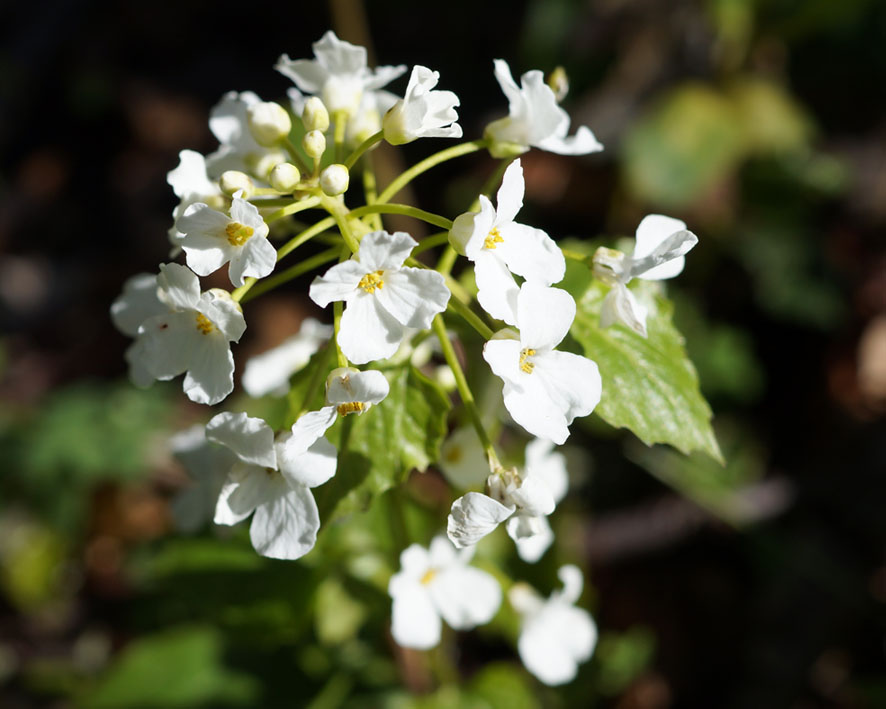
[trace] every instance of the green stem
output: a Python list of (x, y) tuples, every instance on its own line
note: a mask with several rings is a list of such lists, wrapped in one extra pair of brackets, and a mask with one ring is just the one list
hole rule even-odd
[(370, 148), (377, 143), (384, 139), (383, 131), (379, 131), (378, 133), (374, 134), (361, 143), (346, 159), (343, 164), (350, 170), (360, 157)]
[(452, 297), (448, 303), (447, 308), (460, 316), (486, 340), (490, 339), (494, 333), (471, 309), (458, 298)]
[(334, 130), (334, 154), (336, 163), (341, 163), (343, 155), (345, 133), (348, 119), (348, 115), (346, 111), (340, 110), (333, 113), (335, 125)]
[[(339, 341), (340, 327), (341, 318), (343, 313), (344, 304), (342, 300), (338, 300), (333, 303), (334, 309), (334, 338), (338, 362), (338, 367), (348, 367), (348, 361), (341, 349)], [(339, 256), (339, 264), (349, 259), (351, 255), (351, 251), (348, 246), (341, 246)]]
[[(377, 183), (371, 155), (367, 155), (363, 161), (363, 182), (365, 199), (368, 205), (372, 203), (377, 199)], [(372, 230), (379, 231), (383, 229), (382, 219), (380, 214), (373, 214), (368, 221)]]
[(439, 259), (436, 270), (445, 276), (449, 276), (456, 260), (458, 254), (450, 244)]
[(319, 253), (283, 271), (263, 280), (249, 290), (248, 294), (243, 293), (238, 302), (245, 303), (299, 276), (335, 259), (340, 251), (340, 247), (336, 246)]
[(293, 424), (296, 421), (309, 410), (310, 404), (317, 392), (321, 384), (325, 381), (328, 370), (328, 362), (332, 349), (331, 343), (327, 342), (323, 347), (320, 357), (317, 363), (316, 368), (312, 373), (304, 396), (296, 416), (292, 421)]
[(299, 170), (303, 178), (311, 174), (311, 170), (305, 163), (301, 157), (297, 148), (287, 136), (283, 142), (291, 158), (293, 163)]
[[(320, 206), (321, 201), (320, 197), (314, 196), (294, 202), (289, 202), (286, 206), (270, 215), (265, 220), (266, 223), (270, 223), (290, 215), (309, 209)], [(258, 207), (263, 205), (260, 203), (254, 203)]]
[(445, 229), (451, 229), (452, 225), (452, 221), (442, 216), (404, 204), (385, 204), (375, 203), (354, 209), (349, 214), (354, 217), (361, 217), (368, 214), (378, 213), (393, 214), (408, 216), (424, 221), (438, 227)]
[(315, 236), (325, 231), (336, 224), (334, 217), (327, 217), (298, 234), (285, 244), (278, 249), (277, 258), (278, 262), (284, 257), (293, 251), (298, 247)]
[(448, 243), (449, 239), (449, 235), (448, 232), (441, 232), (424, 238), (420, 241), (418, 246), (413, 249), (412, 254), (413, 256), (426, 250)]
[(375, 202), (379, 204), (386, 203), (414, 178), (433, 167), (448, 160), (480, 150), (488, 146), (489, 142), (486, 138), (450, 147), (430, 156), (408, 169), (391, 182)]
[(438, 314), (433, 321), (433, 328), (439, 340), (444, 357), (454, 375), (457, 387), (463, 403), (469, 414), (481, 444), (487, 455), (491, 470), (501, 467), (496, 452), (483, 424), (480, 413), (477, 407), (472, 393), (451, 342), (448, 336), (442, 315)]
[(336, 198), (324, 197), (322, 201), (323, 205), (332, 216), (347, 246), (353, 253), (357, 253), (359, 246), (359, 242), (354, 236), (348, 223), (350, 214), (344, 205), (343, 200), (340, 196)]

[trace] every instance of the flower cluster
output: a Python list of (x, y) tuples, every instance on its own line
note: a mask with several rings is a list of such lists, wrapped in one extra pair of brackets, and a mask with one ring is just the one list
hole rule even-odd
[[(135, 339), (126, 352), (132, 380), (138, 387), (184, 374), (183, 391), (196, 404), (219, 405), (236, 389), (233, 347), (247, 330), (243, 305), (254, 297), (318, 268), (307, 294), (332, 324), (306, 319), (299, 333), (247, 362), (239, 382), (247, 395), (289, 397), (287, 425), (276, 427), (243, 411), (218, 411), (205, 423), (176, 436), (171, 446), (195, 479), (173, 505), (181, 529), (192, 531), (211, 518), (216, 525), (234, 525), (251, 517), (249, 537), (259, 555), (294, 560), (312, 551), (323, 524), (313, 490), (328, 483), (347, 461), (326, 436), (349, 415), (404, 420), (403, 402), (392, 395), (390, 371), (411, 359), (414, 368), (436, 357), (475, 428), (455, 430), (435, 462), (462, 495), (451, 504), (446, 530), (426, 548), (403, 541), (399, 570), (389, 578), (393, 640), (406, 647), (431, 648), (441, 640), (441, 620), (458, 630), (490, 622), (504, 596), (496, 575), (469, 565), (477, 542), (503, 522), (523, 562), (538, 562), (555, 539), (549, 518), (569, 489), (565, 458), (555, 447), (567, 441), (574, 419), (591, 415), (601, 398), (604, 380), (594, 360), (570, 350), (567, 338), (577, 314), (576, 300), (559, 285), (566, 274), (566, 255), (545, 230), (517, 221), (526, 192), (520, 154), (535, 148), (573, 156), (603, 150), (586, 125), (569, 135), (570, 117), (559, 104), (565, 80), (554, 91), (538, 70), (524, 73), (518, 87), (505, 60), (494, 60), (494, 73), (508, 101), (508, 114), (487, 126), (482, 139), (441, 151), (394, 179), (380, 194), (376, 193), (371, 150), (381, 141), (396, 145), (429, 138), (461, 138), (456, 94), (437, 88), (441, 74), (419, 64), (410, 70), (402, 98), (384, 88), (407, 72), (407, 66), (368, 67), (366, 51), (327, 32), (314, 46), (314, 59), (280, 58), (275, 68), (293, 82), (286, 104), (264, 101), (252, 92), (228, 92), (212, 111), (208, 124), (220, 146), (208, 156), (185, 149), (167, 179), (178, 200), (169, 234), (171, 262), (128, 280), (110, 312), (119, 330)], [(582, 588), (581, 571), (570, 565), (560, 571), (565, 588), (545, 601), (524, 585), (514, 585), (507, 597), (524, 619), (518, 649), (526, 667), (545, 683), (569, 681), (592, 652), (597, 632), (588, 613), (574, 607)], [(584, 263), (611, 289), (602, 311), (601, 326), (620, 322), (645, 337), (647, 311), (627, 286), (633, 278), (660, 279), (676, 276), (696, 238), (679, 220), (653, 215), (641, 222), (632, 256), (604, 248)], [(501, 160), (496, 203), (485, 194), (454, 220), (390, 201), (408, 181), (442, 161), (482, 149)], [(530, 436), (523, 464), (506, 466), (476, 404), (446, 323), (452, 316), (484, 338), (471, 359), (501, 380), (502, 401), (510, 422)], [(420, 243), (409, 233), (384, 229), (384, 214), (405, 214), (445, 229)], [(312, 241), (329, 245), (284, 268), (277, 264)], [(357, 206), (351, 171), (362, 166), (364, 206)], [(437, 246), (445, 249), (435, 269), (416, 256)], [(312, 373), (301, 380), (297, 406), (289, 381), (310, 363)], [(351, 418), (332, 439), (347, 447)], [(231, 285), (231, 289), (202, 288), (200, 277)], [(450, 275), (459, 254), (465, 258), (459, 280)], [(325, 379), (325, 406), (315, 405)], [(439, 447), (439, 434), (422, 452)], [(425, 339), (437, 337), (436, 355)], [(401, 445), (393, 433), (387, 447)]]

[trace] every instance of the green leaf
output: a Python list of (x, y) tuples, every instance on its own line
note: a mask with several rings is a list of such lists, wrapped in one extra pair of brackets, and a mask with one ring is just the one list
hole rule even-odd
[(571, 333), (586, 355), (598, 364), (603, 383), (602, 399), (594, 412), (610, 425), (629, 429), (646, 444), (667, 443), (687, 454), (694, 450), (703, 451), (721, 463), (722, 456), (711, 426), (712, 412), (700, 391), (697, 373), (685, 350), (683, 338), (672, 323), (673, 304), (660, 293), (658, 283), (638, 281), (633, 292), (649, 310), (647, 321), (648, 338), (643, 338), (620, 324), (604, 329), (599, 326), (601, 305), (610, 288), (591, 277), (588, 268), (582, 263), (570, 261), (563, 285), (576, 298), (577, 312)]
[(412, 366), (407, 365), (383, 370), (390, 384), (390, 393), (381, 403), (363, 414), (340, 417), (327, 436), (339, 450), (338, 469), (332, 481), (314, 490), (322, 521), (327, 523), (341, 516), (366, 509), (375, 497), (402, 482), (413, 468), (423, 471), (439, 457), (439, 447), (446, 433), (446, 422), (451, 403), (442, 389)]

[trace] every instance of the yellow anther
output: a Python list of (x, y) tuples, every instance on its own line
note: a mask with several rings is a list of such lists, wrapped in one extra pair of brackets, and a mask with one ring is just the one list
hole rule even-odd
[(337, 408), (338, 415), (344, 416), (353, 413), (361, 413), (364, 409), (364, 403), (357, 401), (340, 404)]
[(215, 329), (215, 327), (211, 320), (201, 313), (196, 313), (196, 328), (205, 335), (212, 333)]
[(378, 270), (371, 273), (366, 274), (359, 282), (358, 286), (368, 293), (373, 293), (376, 289), (380, 289), (384, 286), (383, 275), (383, 271)]
[(491, 230), (487, 236), (484, 241), (484, 247), (487, 249), (495, 249), (497, 243), (502, 243), (504, 240), (499, 231), (497, 227)]
[(536, 350), (529, 348), (524, 348), (520, 353), (519, 362), (519, 366), (522, 371), (528, 374), (533, 372), (534, 367), (534, 363), (528, 359), (536, 354)]
[(247, 242), (254, 234), (254, 228), (236, 222), (230, 222), (225, 229), (229, 243), (233, 246), (241, 246)]
[(437, 574), (436, 568), (429, 568), (422, 577), (420, 581), (421, 585), (426, 585), (430, 584)]

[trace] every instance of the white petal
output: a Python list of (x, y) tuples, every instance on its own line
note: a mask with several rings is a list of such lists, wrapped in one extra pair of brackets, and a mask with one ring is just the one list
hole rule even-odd
[(686, 230), (682, 230), (672, 234), (656, 247), (649, 255), (639, 259), (633, 258), (630, 263), (631, 276), (648, 280), (659, 280), (673, 277), (682, 271), (685, 261), (685, 254), (697, 244), (698, 240), (695, 234)]
[(139, 326), (150, 317), (168, 312), (169, 307), (159, 300), (157, 293), (157, 276), (153, 274), (142, 273), (131, 277), (124, 283), (122, 294), (114, 301), (111, 307), (111, 318), (118, 330), (127, 335), (134, 336), (138, 333)]
[(374, 370), (361, 371), (349, 371), (339, 376), (331, 376), (328, 382), (326, 396), (328, 402), (334, 405), (355, 402), (378, 404), (388, 395), (390, 388), (388, 381), (382, 372)]
[(490, 200), (484, 195), (480, 195), (478, 199), (481, 211), (473, 214), (470, 224), (472, 230), (470, 234), (467, 234), (468, 221), (466, 220), (462, 223), (456, 236), (459, 241), (464, 241), (464, 252), (469, 260), (475, 261), (479, 255), (489, 251), (485, 248), (485, 241), (494, 227), (496, 218), (496, 212)]
[(310, 286), (309, 295), (314, 302), (321, 307), (325, 308), (328, 304), (334, 301), (345, 300), (355, 295), (361, 280), (369, 271), (365, 266), (352, 259), (331, 267), (322, 277), (316, 277)]
[(502, 90), (509, 102), (509, 114), (514, 115), (520, 112), (522, 108), (522, 95), (520, 89), (514, 80), (510, 69), (506, 61), (499, 59), (494, 59), (494, 74)]
[(232, 451), (243, 461), (261, 467), (277, 468), (277, 461), (274, 446), (274, 432), (263, 419), (250, 417), (244, 412), (237, 413), (223, 412), (212, 418), (206, 425), (206, 439), (223, 445)]
[(542, 230), (516, 223), (510, 223), (499, 229), (504, 242), (498, 244), (496, 250), (512, 272), (526, 279), (546, 286), (561, 281), (565, 274), (565, 259), (562, 252), (552, 239)]
[(183, 199), (193, 196), (200, 198), (208, 197), (220, 193), (218, 186), (208, 179), (204, 155), (192, 150), (182, 150), (179, 154), (179, 165), (167, 174), (167, 181), (177, 196)]
[(522, 207), (525, 188), (522, 163), (518, 158), (510, 164), (503, 175), (502, 182), (497, 194), (496, 225), (512, 222)]
[(266, 502), (275, 495), (275, 490), (270, 477), (264, 468), (240, 462), (236, 462), (231, 468), (228, 479), (222, 490), (216, 510), (215, 523), (220, 524), (233, 524), (251, 514), (257, 506)]
[(140, 362), (155, 379), (168, 380), (186, 371), (190, 364), (194, 349), (201, 344), (200, 340), (203, 336), (197, 328), (196, 312), (192, 311), (181, 311), (151, 317), (140, 326), (137, 342)]
[(532, 536), (518, 536), (515, 527), (520, 523), (519, 516), (515, 515), (507, 521), (507, 533), (515, 542), (518, 554), (523, 561), (529, 563), (537, 563), (554, 541), (554, 536), (547, 517), (536, 517), (538, 528)]
[[(636, 244), (632, 257), (632, 261), (638, 261), (650, 255), (673, 234), (686, 231), (686, 224), (681, 220), (661, 215), (652, 214), (645, 217), (640, 223), (636, 231)], [(645, 271), (631, 272), (636, 277), (641, 277), (647, 280), (657, 280), (671, 278), (682, 272), (685, 264), (685, 259), (681, 254), (653, 268), (647, 267)], [(693, 246), (695, 242), (691, 242), (687, 249)]]
[(438, 465), (446, 478), (454, 487), (461, 489), (466, 489), (482, 484), (485, 480), (489, 473), (488, 463), (482, 446), (475, 431), (472, 427), (463, 427), (456, 430), (446, 440), (441, 448), (441, 455)]
[(461, 567), (468, 562), (460, 556), (460, 552), (455, 549), (451, 541), (444, 535), (438, 533), (431, 541), (429, 546), (427, 559), (429, 566), (439, 570), (454, 566)]
[(554, 153), (565, 155), (583, 155), (602, 151), (604, 146), (598, 141), (592, 131), (586, 126), (580, 126), (574, 135), (569, 137), (552, 135), (538, 142), (535, 147)]
[(230, 210), (231, 220), (254, 229), (252, 238), (266, 238), (269, 232), (269, 228), (262, 218), (257, 206), (240, 197), (235, 195)]
[(620, 323), (628, 327), (642, 337), (647, 337), (646, 325), (647, 311), (645, 307), (639, 303), (633, 293), (623, 283), (616, 283), (605, 297), (601, 308), (600, 323), (601, 327), (608, 327), (616, 323)]
[(232, 284), (238, 287), (243, 285), (244, 277), (262, 278), (272, 273), (275, 267), (277, 258), (277, 252), (266, 237), (254, 235), (241, 247), (233, 249), (230, 261), (229, 274)]
[(517, 324), (520, 329), (520, 338), (522, 346), (541, 350), (555, 347), (565, 337), (575, 318), (576, 308), (575, 302), (571, 295), (564, 290), (544, 286), (528, 281), (521, 286), (517, 308), (518, 320)]
[(216, 237), (221, 241), (226, 241), (226, 235), (225, 230), (231, 221), (226, 214), (211, 208), (205, 203), (198, 202), (188, 206), (183, 215), (176, 222), (176, 228), (181, 232), (187, 234), (200, 235)]
[(511, 325), (517, 325), (517, 301), (520, 290), (506, 264), (500, 258), (487, 251), (476, 256), (475, 263), (475, 279), (478, 289), (478, 302), (488, 314)]
[(400, 571), (392, 576), (389, 586), (389, 592), (393, 596), (397, 596), (402, 588), (408, 588), (410, 582), (420, 580), (430, 567), (430, 556), (428, 550), (418, 544), (412, 544), (400, 553)]
[(158, 298), (172, 309), (184, 310), (196, 308), (200, 298), (200, 285), (197, 276), (185, 266), (174, 263), (160, 265), (160, 273), (157, 278), (158, 292)]
[(481, 570), (471, 567), (458, 565), (438, 572), (428, 584), (428, 589), (435, 606), (444, 620), (453, 628), (459, 630), (467, 630), (490, 621), (499, 609), (501, 602), (501, 587), (493, 576)]
[(404, 327), (399, 323), (380, 306), (373, 294), (361, 293), (349, 301), (341, 318), (339, 336), (339, 344), (346, 357), (355, 364), (364, 364), (371, 361), (389, 358), (396, 352), (406, 334)]
[(297, 441), (302, 441), (301, 446), (306, 450), (310, 443), (320, 438), (334, 424), (337, 417), (335, 406), (326, 406), (317, 411), (310, 411), (301, 416), (293, 427), (293, 434), (298, 433)]
[(474, 492), (469, 492), (453, 503), (447, 522), (447, 533), (450, 539), (457, 548), (461, 548), (475, 544), (483, 537), (491, 532), (514, 512), (515, 507), (507, 507), (495, 500), (483, 494)]
[(241, 380), (244, 389), (251, 397), (260, 397), (270, 393), (281, 396), (288, 392), (288, 383), (291, 376), (302, 368), (309, 362), (310, 358), (332, 334), (332, 328), (308, 317), (303, 323), (299, 333), (289, 338), (276, 347), (249, 359), (246, 363)]
[(541, 612), (526, 621), (518, 642), (518, 648), (521, 659), (528, 670), (544, 683), (553, 686), (571, 681), (577, 673), (578, 664), (589, 658), (596, 643), (596, 628), (589, 614), (584, 610), (570, 606), (548, 603)]
[(533, 517), (549, 515), (555, 510), (555, 503), (551, 494), (544, 482), (528, 475), (519, 487), (509, 491), (510, 500), (517, 506), (521, 513)]
[(211, 333), (200, 338), (197, 345), (192, 351), (183, 385), (183, 389), (189, 399), (197, 403), (212, 405), (217, 404), (233, 391), (234, 360), (228, 344), (221, 333)]
[(450, 293), (441, 274), (435, 271), (407, 267), (396, 271), (387, 271), (384, 276), (384, 286), (376, 290), (375, 295), (380, 305), (402, 325), (415, 329), (429, 329), (433, 316), (444, 311), (449, 300)]
[(439, 644), (441, 631), (441, 620), (424, 585), (418, 582), (412, 582), (408, 584), (402, 584), (397, 594), (393, 596), (391, 633), (394, 639), (400, 646), (418, 649), (429, 649)]
[(560, 598), (567, 603), (574, 604), (579, 600), (583, 589), (584, 582), (581, 570), (575, 565), (569, 564), (561, 567), (558, 571), (558, 576), (564, 586), (563, 590), (560, 593)]
[(522, 392), (524, 379), (528, 376), (520, 370), (519, 363), (521, 348), (521, 343), (513, 339), (494, 338), (486, 342), (483, 349), (483, 356), (495, 375), (503, 379), (505, 384)]
[(240, 481), (228, 479), (221, 488), (215, 508), (214, 515), (214, 523), (221, 525), (230, 526), (238, 523), (250, 515), (254, 510), (254, 505), (245, 509), (240, 508), (235, 512), (231, 507), (229, 503), (230, 497), (240, 486)]
[(220, 289), (214, 289), (202, 293), (198, 307), (198, 310), (206, 316), (218, 329), (223, 337), (229, 341), (238, 342), (246, 328), (246, 322), (239, 304), (233, 300), (228, 292)]
[(143, 389), (149, 387), (156, 379), (148, 367), (149, 355), (144, 338), (139, 338), (125, 351), (124, 357), (129, 365), (129, 375), (130, 379), (135, 386)]
[(526, 448), (525, 472), (524, 476), (539, 479), (547, 486), (555, 502), (562, 500), (568, 489), (568, 475), (565, 456), (561, 453), (553, 451), (553, 443), (544, 439), (536, 438), (529, 443)]
[[(297, 483), (312, 488), (321, 485), (330, 479), (336, 473), (337, 459), (337, 451), (334, 445), (324, 438), (320, 438), (312, 442), (305, 451), (303, 447), (304, 443), (297, 422), (293, 427), (293, 434), (278, 444), (277, 451), (280, 471), (291, 484)], [(292, 446), (286, 446), (290, 441), (294, 441)]]
[(312, 494), (308, 488), (300, 485), (291, 488), (280, 475), (278, 480), (274, 482), (278, 493), (272, 499), (257, 507), (250, 528), (250, 537), (254, 548), (260, 555), (271, 558), (292, 560), (302, 557), (314, 547), (320, 523), (317, 507)]
[[(539, 424), (538, 428), (547, 431), (542, 433), (533, 430), (524, 423), (519, 421), (529, 432), (561, 445), (566, 439), (562, 436), (563, 428), (571, 424), (575, 417), (581, 417), (590, 414), (599, 402), (602, 390), (602, 383), (597, 365), (590, 359), (571, 353), (552, 351), (534, 358), (535, 367), (529, 379), (538, 381), (541, 389), (532, 391), (538, 398), (544, 394), (552, 410), (545, 412), (550, 416), (549, 420)], [(558, 420), (553, 411), (557, 412), (562, 419)]]
[(221, 268), (231, 257), (235, 250), (216, 236), (195, 232), (186, 235), (180, 242), (181, 247), (185, 251), (187, 264), (197, 275), (206, 276)]
[(410, 235), (404, 232), (396, 232), (392, 234), (384, 231), (377, 231), (366, 234), (360, 242), (357, 258), (368, 272), (378, 270), (399, 269), (417, 243)]

